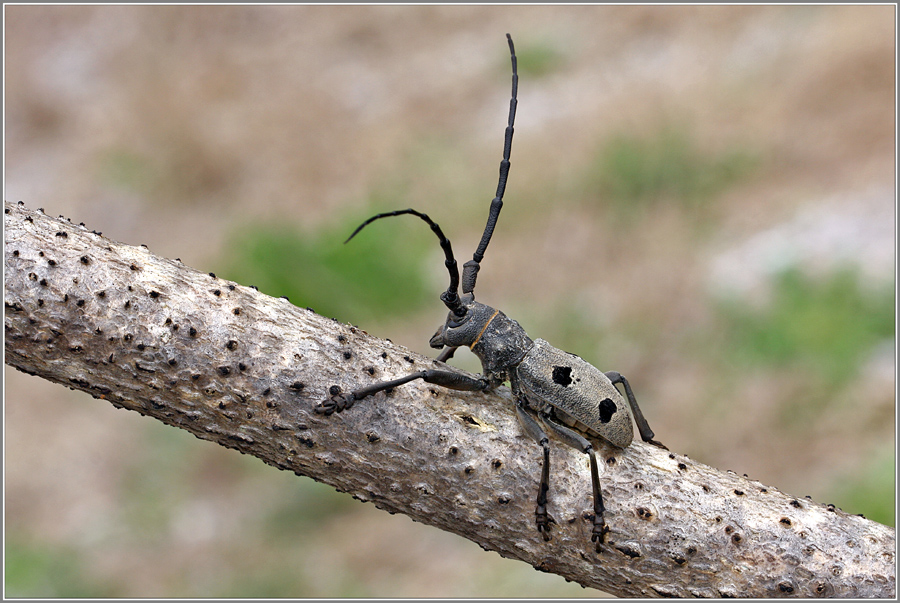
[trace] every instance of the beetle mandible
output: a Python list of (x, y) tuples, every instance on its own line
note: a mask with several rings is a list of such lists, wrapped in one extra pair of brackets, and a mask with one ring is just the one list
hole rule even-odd
[[(604, 509), (595, 452), (587, 436), (601, 439), (618, 448), (628, 447), (634, 438), (629, 408), (643, 441), (665, 448), (655, 437), (640, 409), (627, 379), (617, 372), (602, 372), (579, 357), (555, 348), (542, 339), (531, 339), (517, 322), (498, 310), (475, 301), (473, 292), (480, 264), (493, 233), (502, 205), (508, 175), (517, 101), (517, 61), (512, 37), (507, 34), (512, 66), (512, 91), (498, 186), (481, 240), (471, 260), (464, 264), (459, 295), (460, 276), (450, 243), (436, 223), (426, 214), (410, 209), (382, 213), (369, 218), (350, 235), (347, 242), (373, 221), (387, 217), (411, 214), (425, 221), (436, 235), (444, 252), (451, 285), (439, 296), (449, 310), (446, 321), (430, 340), (431, 347), (443, 350), (436, 360), (447, 361), (458, 347), (467, 346), (482, 362), (483, 374), (477, 378), (444, 369), (427, 369), (397, 379), (373, 383), (348, 393), (336, 393), (315, 407), (315, 412), (327, 415), (349, 409), (356, 401), (417, 379), (449, 389), (465, 391), (489, 391), (508, 381), (516, 398), (516, 415), (525, 432), (543, 448), (543, 463), (535, 513), (537, 528), (545, 540), (550, 540), (550, 519), (547, 512), (547, 495), (549, 488), (549, 431), (565, 443), (587, 454), (590, 460), (594, 513), (591, 539), (598, 553), (608, 530), (603, 517)], [(616, 385), (623, 386), (625, 397), (621, 394)]]

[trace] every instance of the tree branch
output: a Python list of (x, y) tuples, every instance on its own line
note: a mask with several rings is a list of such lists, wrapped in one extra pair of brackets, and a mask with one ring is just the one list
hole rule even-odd
[(120, 244), (67, 221), (6, 203), (5, 208), (5, 361), (18, 369), (82, 391), (260, 459), (273, 466), (322, 481), (380, 508), (466, 537), (484, 548), (585, 585), (623, 596), (784, 596), (894, 597), (894, 530), (835, 508), (796, 498), (759, 483), (638, 442), (623, 451), (599, 444), (609, 532), (603, 552), (597, 555), (590, 540), (592, 504), (586, 456), (557, 442), (552, 448), (550, 504), (553, 540), (545, 543), (534, 526), (534, 510), (541, 459), (540, 449), (520, 431), (507, 388), (488, 395), (452, 392), (416, 381), (356, 404), (351, 411), (326, 417), (312, 412), (334, 384), (346, 389), (434, 366), (436, 361), (288, 303), (154, 255), (145, 248)]

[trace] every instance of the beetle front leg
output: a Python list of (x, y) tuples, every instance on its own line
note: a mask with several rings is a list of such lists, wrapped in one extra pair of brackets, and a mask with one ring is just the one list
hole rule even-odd
[(525, 400), (520, 397), (516, 404), (517, 416), (526, 433), (543, 448), (543, 461), (541, 479), (538, 492), (536, 509), (535, 513), (537, 528), (545, 541), (550, 541), (550, 520), (547, 510), (547, 494), (549, 490), (549, 439), (535, 419), (525, 410), (526, 404)]
[(445, 362), (445, 363), (451, 358), (452, 358), (458, 346), (453, 346), (451, 347), (445, 347), (435, 359), (436, 361)]
[(443, 370), (427, 369), (394, 380), (379, 382), (366, 386), (348, 393), (339, 393), (333, 395), (315, 407), (315, 413), (328, 415), (351, 408), (356, 401), (375, 394), (381, 391), (401, 385), (417, 379), (422, 379), (427, 382), (450, 389), (465, 391), (485, 391), (491, 387), (491, 382), (483, 378), (474, 378), (456, 372)]
[(616, 371), (609, 371), (604, 374), (609, 378), (613, 385), (621, 383), (623, 386), (637, 426), (643, 441), (666, 450), (669, 450), (665, 445), (653, 439), (655, 435), (641, 411), (629, 383), (626, 378)]

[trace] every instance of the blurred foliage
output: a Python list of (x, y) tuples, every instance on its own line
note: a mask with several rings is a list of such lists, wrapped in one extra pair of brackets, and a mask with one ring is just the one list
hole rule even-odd
[(363, 221), (378, 212), (374, 210), (344, 216), (334, 223), (311, 232), (283, 223), (253, 224), (244, 226), (234, 235), (223, 268), (216, 272), (229, 280), (256, 285), (260, 291), (276, 297), (286, 296), (297, 306), (310, 307), (319, 314), (355, 324), (403, 315), (435, 301), (438, 293), (429, 285), (428, 272), (433, 266), (427, 263), (439, 249), (437, 240), (426, 225), (414, 216), (402, 216), (384, 223), (371, 224), (345, 245), (345, 240)]
[(41, 544), (30, 539), (27, 543), (14, 536), (7, 534), (5, 545), (5, 597), (55, 598), (107, 597), (115, 595), (113, 587), (92, 579), (84, 557), (65, 545), (58, 543)]
[(650, 137), (640, 137), (628, 134), (618, 134), (608, 139), (599, 151), (590, 169), (589, 188), (612, 201), (620, 216), (634, 215), (636, 208), (649, 206), (662, 201), (673, 200), (689, 208), (702, 204), (752, 170), (758, 164), (755, 155), (745, 150), (731, 150), (719, 155), (708, 155), (699, 149), (685, 128), (666, 126)]
[(531, 335), (545, 338), (555, 346), (568, 352), (581, 356), (592, 364), (609, 359), (598, 357), (604, 345), (608, 345), (611, 334), (603, 326), (598, 317), (592, 315), (576, 300), (562, 296), (550, 312), (537, 312), (533, 306), (523, 305), (521, 311), (514, 315), (522, 317), (532, 331)]
[(561, 64), (564, 60), (564, 56), (555, 45), (548, 41), (533, 41), (529, 43), (521, 44), (516, 48), (517, 66), (518, 74), (522, 77), (528, 76), (539, 77), (559, 71)]
[(331, 516), (343, 514), (355, 508), (356, 504), (351, 495), (337, 491), (334, 487), (306, 478), (301, 478), (292, 481), (291, 487), (287, 490), (265, 517), (263, 531), (269, 542), (280, 542), (287, 545)]
[(98, 155), (98, 165), (99, 179), (103, 182), (107, 183), (120, 190), (138, 194), (146, 194), (151, 191), (156, 178), (150, 165), (146, 158), (134, 151), (120, 148), (106, 150)]
[[(333, 487), (287, 472), (277, 472), (257, 458), (227, 450), (199, 439), (185, 431), (154, 422), (148, 423), (142, 434), (149, 440), (142, 450), (152, 451), (153, 459), (137, 458), (123, 475), (121, 519), (125, 525), (124, 531), (145, 547), (170, 539), (173, 532), (195, 529), (195, 525), (185, 522), (197, 501), (227, 499), (233, 492), (249, 487), (261, 495), (255, 513), (229, 524), (228, 528), (232, 533), (261, 534), (266, 544), (264, 552), (255, 548), (258, 543), (218, 536), (223, 559), (239, 559), (242, 571), (239, 579), (218, 582), (211, 594), (218, 597), (286, 597), (309, 596), (314, 592), (304, 573), (285, 574), (282, 569), (283, 557), (296, 554), (304, 538), (316, 537), (318, 527), (331, 517), (348, 512), (356, 505), (350, 495), (336, 491)], [(164, 590), (178, 596), (199, 596), (210, 591), (190, 568), (184, 568), (184, 572), (166, 576)], [(252, 559), (246, 557), (252, 549)]]
[(863, 514), (866, 518), (894, 527), (896, 520), (895, 510), (896, 494), (896, 463), (893, 442), (885, 442), (879, 453), (872, 458), (869, 464), (862, 473), (858, 472), (844, 476), (835, 489), (835, 499), (838, 506), (850, 512)]
[(839, 270), (824, 278), (813, 278), (796, 269), (788, 269), (777, 275), (773, 282), (771, 299), (764, 309), (758, 310), (737, 299), (725, 300), (718, 305), (721, 323), (729, 342), (725, 349), (735, 363), (742, 364), (803, 367), (811, 370), (830, 388), (846, 383), (857, 375), (861, 364), (876, 345), (894, 337), (895, 317), (895, 300), (892, 286), (874, 290), (863, 289), (853, 269)]
[(129, 147), (112, 147), (97, 154), (96, 169), (98, 180), (119, 190), (172, 203), (183, 204), (194, 204), (207, 197), (226, 190), (238, 171), (235, 162), (202, 142), (197, 134), (171, 127), (168, 132), (158, 132), (152, 138), (152, 147), (150, 151), (142, 152)]
[(282, 566), (263, 568), (251, 573), (224, 585), (219, 585), (219, 591), (214, 597), (219, 598), (232, 598), (241, 599), (260, 598), (265, 599), (307, 597), (311, 589), (301, 574), (285, 572)]

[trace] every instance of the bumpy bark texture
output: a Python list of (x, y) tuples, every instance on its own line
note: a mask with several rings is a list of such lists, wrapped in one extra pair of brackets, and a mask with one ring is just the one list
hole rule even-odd
[(462, 535), (483, 547), (577, 582), (622, 596), (783, 596), (894, 597), (895, 530), (832, 507), (796, 498), (730, 472), (724, 473), (679, 455), (638, 442), (621, 451), (598, 443), (610, 534), (600, 555), (590, 541), (592, 507), (587, 457), (553, 441), (549, 511), (554, 519), (551, 542), (544, 542), (534, 526), (534, 508), (541, 461), (540, 449), (520, 431), (507, 388), (491, 394), (449, 392), (417, 381), (358, 403), (350, 411), (326, 417), (312, 412), (333, 385), (348, 388), (434, 366), (435, 361), (304, 309), (152, 254), (148, 249), (121, 244), (69, 222), (17, 205), (5, 204), (5, 361), (18, 369), (79, 390), (259, 458), (273, 466), (322, 481), (385, 510)]

